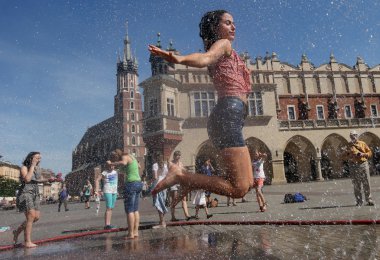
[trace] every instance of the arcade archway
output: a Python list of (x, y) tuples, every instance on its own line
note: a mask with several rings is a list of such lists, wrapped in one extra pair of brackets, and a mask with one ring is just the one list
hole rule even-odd
[(315, 174), (312, 174), (312, 165), (315, 165), (316, 151), (314, 146), (307, 138), (298, 135), (291, 138), (288, 142), (284, 151), (284, 164), (285, 176), (288, 183), (293, 182), (297, 182), (310, 181), (315, 179)]
[(200, 145), (200, 147), (198, 150), (195, 160), (195, 172), (199, 172), (201, 166), (204, 162), (206, 158), (209, 158), (214, 169), (215, 169), (215, 173), (213, 174), (216, 174), (220, 176), (224, 176), (225, 175), (223, 171), (223, 160), (222, 160), (218, 150), (214, 147), (210, 141), (208, 140)]
[(349, 176), (348, 170), (346, 162), (342, 160), (343, 153), (348, 143), (346, 139), (340, 135), (334, 133), (326, 137), (322, 145), (321, 150), (321, 165), (322, 177), (327, 180), (332, 179), (340, 178)]

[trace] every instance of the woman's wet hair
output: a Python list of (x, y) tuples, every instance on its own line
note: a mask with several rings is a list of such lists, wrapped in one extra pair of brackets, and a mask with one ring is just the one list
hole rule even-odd
[(219, 39), (218, 36), (218, 29), (221, 18), (223, 14), (228, 13), (227, 11), (223, 10), (214, 10), (216, 11), (212, 11), (208, 12), (203, 16), (199, 25), (200, 30), (200, 34), (199, 34), (203, 41), (205, 50), (206, 51)]
[(34, 151), (32, 152), (30, 152), (26, 157), (22, 164), (28, 168), (28, 170), (31, 166), (33, 158), (36, 154), (40, 154), (40, 152)]

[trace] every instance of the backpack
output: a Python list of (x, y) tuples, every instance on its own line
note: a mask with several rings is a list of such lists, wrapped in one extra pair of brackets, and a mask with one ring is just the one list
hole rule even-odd
[(210, 207), (213, 208), (217, 207), (218, 205), (218, 200), (219, 199), (215, 198), (210, 202)]
[(293, 194), (287, 193), (289, 194), (285, 194), (284, 199), (284, 203), (294, 203), (294, 199)]
[(299, 202), (303, 202), (307, 199), (306, 198), (303, 194), (299, 193), (295, 193), (293, 196), (293, 198), (294, 202), (298, 203)]
[(65, 190), (61, 190), (59, 194), (59, 199), (63, 200), (64, 199), (67, 197), (67, 191)]

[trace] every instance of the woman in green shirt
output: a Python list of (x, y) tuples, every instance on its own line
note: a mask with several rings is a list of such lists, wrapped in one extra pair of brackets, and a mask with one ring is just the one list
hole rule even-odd
[(138, 211), (140, 194), (142, 190), (142, 186), (141, 178), (139, 172), (139, 164), (134, 156), (128, 153), (123, 153), (121, 161), (112, 163), (111, 161), (107, 161), (107, 164), (119, 166), (119, 171), (124, 174), (125, 189), (124, 194), (124, 206), (126, 214), (127, 214), (128, 232), (127, 238), (132, 239), (138, 237), (138, 231), (140, 220), (139, 212)]

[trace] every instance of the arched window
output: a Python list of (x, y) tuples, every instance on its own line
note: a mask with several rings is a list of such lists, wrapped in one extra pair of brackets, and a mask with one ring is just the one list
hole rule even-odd
[(131, 91), (130, 93), (130, 97), (133, 98), (134, 98), (134, 91)]
[(132, 133), (135, 133), (136, 130), (135, 125), (132, 125), (131, 130)]
[(135, 121), (135, 114), (132, 112), (131, 111), (130, 117), (131, 121)]
[(130, 109), (134, 109), (134, 102), (131, 102), (130, 105)]
[(132, 145), (136, 145), (136, 140), (135, 136), (132, 136)]

